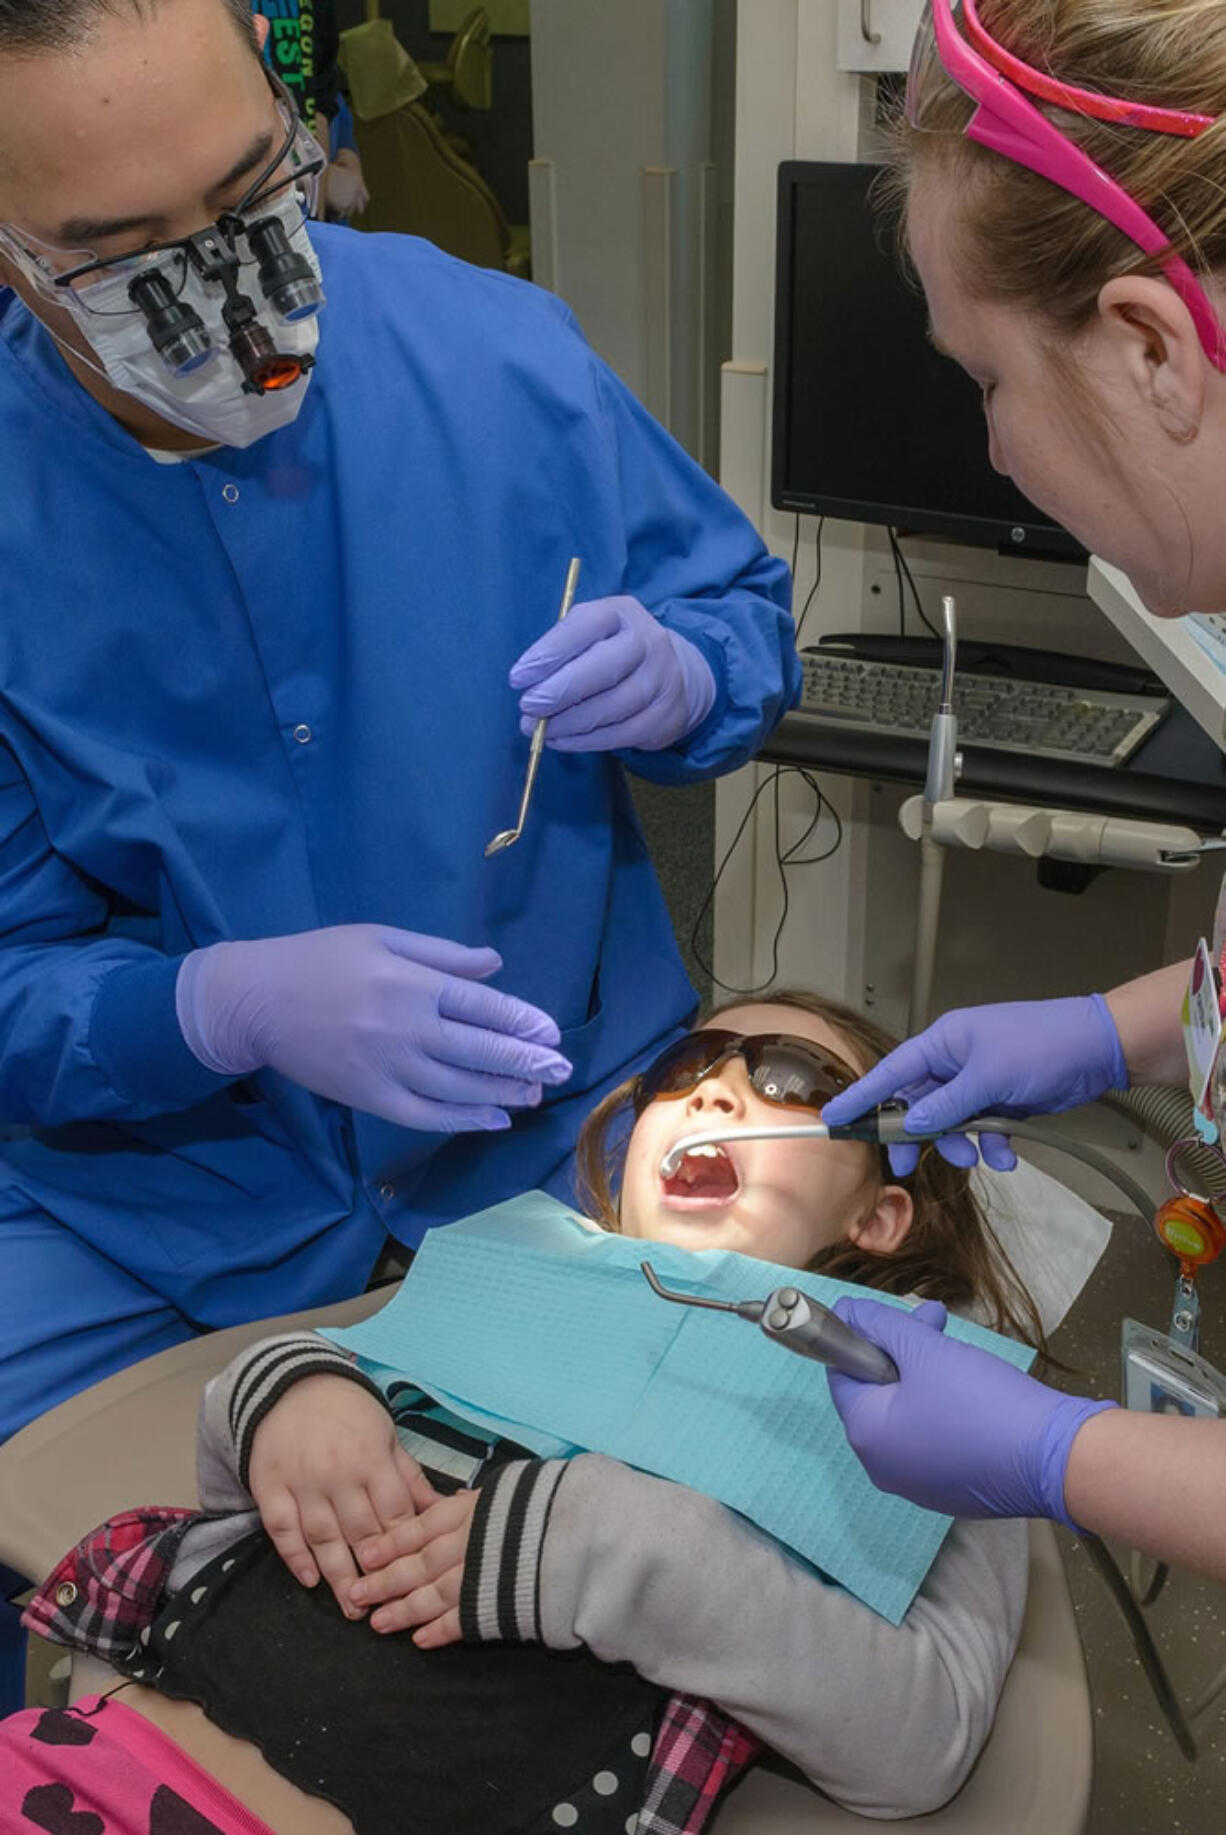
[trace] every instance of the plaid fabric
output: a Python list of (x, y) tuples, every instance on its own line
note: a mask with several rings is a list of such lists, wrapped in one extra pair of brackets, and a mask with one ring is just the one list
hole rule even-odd
[(705, 1701), (676, 1694), (669, 1701), (656, 1736), (646, 1794), (636, 1822), (636, 1835), (695, 1835), (705, 1827), (722, 1794), (762, 1750), (762, 1743), (734, 1720)]
[(201, 1513), (184, 1508), (150, 1507), (119, 1514), (85, 1536), (59, 1563), (26, 1608), (21, 1622), (29, 1629), (53, 1641), (114, 1661), (135, 1652), (142, 1631), (150, 1624), (186, 1530), (201, 1519)]
[[(193, 1525), (207, 1519), (199, 1512), (174, 1507), (152, 1507), (121, 1513), (88, 1534), (60, 1562), (26, 1607), (22, 1622), (39, 1636), (117, 1662), (134, 1658), (153, 1619), (184, 1536)], [(666, 1705), (654, 1743), (635, 1835), (700, 1835), (721, 1795), (761, 1750), (761, 1742), (710, 1703), (675, 1694)]]

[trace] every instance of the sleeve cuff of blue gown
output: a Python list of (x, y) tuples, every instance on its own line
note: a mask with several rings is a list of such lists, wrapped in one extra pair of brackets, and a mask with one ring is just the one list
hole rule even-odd
[[(727, 683), (727, 658), (719, 641), (696, 629), (667, 626), (669, 637), (687, 642), (706, 666), (713, 690), (713, 698), (697, 723), (687, 734), (662, 752), (648, 752), (635, 747), (619, 751), (617, 755), (630, 770), (660, 782), (687, 781), (696, 775), (694, 756), (702, 752), (707, 735), (719, 736), (731, 704)], [(721, 767), (713, 765), (706, 769), (706, 775), (715, 775)], [(697, 774), (703, 775), (703, 765), (698, 765)], [(676, 760), (673, 769), (665, 761)]]
[(175, 990), (182, 957), (158, 957), (152, 961), (129, 964), (108, 971), (95, 997), (89, 1036), (90, 1049), (96, 1064), (120, 1097), (152, 1114), (176, 1112), (207, 1099), (234, 1080), (210, 1070), (195, 1057), (183, 1038), (176, 1013)]

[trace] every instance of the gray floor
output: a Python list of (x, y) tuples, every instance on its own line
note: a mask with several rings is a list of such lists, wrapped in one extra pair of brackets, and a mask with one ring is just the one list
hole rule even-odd
[[(1062, 1549), (1081, 1629), (1095, 1710), (1096, 1776), (1089, 1835), (1219, 1835), (1226, 1803), (1226, 1698), (1194, 1728), (1202, 1754), (1194, 1764), (1184, 1761), (1155, 1705), (1120, 1615), (1076, 1538), (1061, 1531)], [(1071, 1316), (1053, 1341), (1053, 1352), (1076, 1369), (1061, 1385), (1085, 1393), (1118, 1396), (1119, 1325), (1125, 1315), (1165, 1327), (1169, 1321), (1172, 1273), (1168, 1260), (1134, 1215), (1118, 1220), (1113, 1243)], [(1226, 1661), (1226, 1588), (1184, 1573), (1173, 1573), (1148, 1618), (1178, 1697), (1185, 1703), (1199, 1695)], [(1226, 1268), (1219, 1266), (1202, 1275), (1202, 1353), (1220, 1366), (1226, 1356)]]

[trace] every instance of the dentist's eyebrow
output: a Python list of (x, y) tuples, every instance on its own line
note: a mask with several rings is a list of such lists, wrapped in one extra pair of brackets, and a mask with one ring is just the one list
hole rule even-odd
[[(142, 229), (153, 231), (165, 226), (166, 219), (157, 215), (136, 214), (115, 218), (75, 217), (59, 225), (54, 238), (60, 246), (70, 248), (88, 246), (94, 242)], [(273, 149), (274, 135), (271, 130), (266, 130), (257, 136), (227, 172), (212, 185), (207, 195), (210, 201), (268, 162)]]

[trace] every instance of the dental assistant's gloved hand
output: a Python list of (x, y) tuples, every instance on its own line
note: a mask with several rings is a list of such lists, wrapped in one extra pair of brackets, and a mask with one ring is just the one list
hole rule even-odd
[(962, 1517), (1047, 1517), (1075, 1528), (1065, 1508), (1064, 1479), (1073, 1440), (1087, 1418), (1117, 1404), (1063, 1395), (981, 1348), (944, 1337), (945, 1307), (928, 1301), (911, 1312), (843, 1295), (834, 1306), (837, 1314), (890, 1354), (901, 1373), (897, 1384), (865, 1384), (830, 1370), (830, 1391), (852, 1446), (875, 1485), (935, 1511)]
[[(909, 1104), (906, 1126), (914, 1131), (944, 1131), (977, 1114), (1057, 1113), (1093, 1100), (1110, 1089), (1127, 1089), (1129, 1078), (1120, 1038), (1102, 995), (1009, 1003), (954, 1010), (893, 1051), (856, 1083), (825, 1105), (822, 1118), (831, 1125), (850, 1122), (874, 1107), (898, 1097)], [(986, 1133), (978, 1138), (985, 1162), (996, 1171), (1012, 1170), (1017, 1160), (1004, 1136)], [(950, 1132), (937, 1141), (938, 1149), (951, 1164), (973, 1167), (979, 1155), (968, 1136)], [(918, 1161), (920, 1148), (904, 1145), (888, 1149), (895, 1175), (908, 1176)]]
[(578, 752), (627, 749), (664, 750), (697, 729), (715, 704), (716, 688), (711, 668), (697, 647), (659, 622), (633, 597), (615, 597), (581, 603), (520, 657), (509, 674), (510, 686), (520, 694), (521, 728), (529, 736), (538, 718), (547, 717), (546, 744), (559, 752)]
[(539, 1104), (542, 1085), (565, 1083), (573, 1068), (557, 1050), (559, 1029), (543, 1011), (481, 984), (502, 966), (493, 948), (469, 948), (446, 940), (379, 925), (350, 925), (249, 942), (221, 942), (186, 956), (176, 982), (176, 1010), (185, 1041), (199, 1061), (220, 1074), (237, 1077), (270, 1067), (318, 1095), (415, 1130), (443, 1133), (509, 1127), (508, 1109)]

